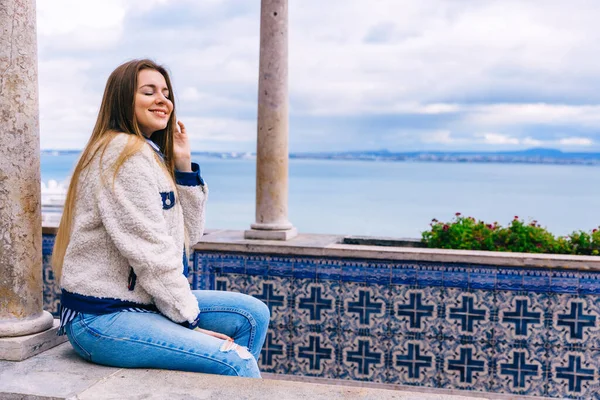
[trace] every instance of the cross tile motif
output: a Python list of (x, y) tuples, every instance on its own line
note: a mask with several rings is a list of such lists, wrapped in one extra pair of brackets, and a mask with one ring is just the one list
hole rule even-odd
[(309, 360), (309, 370), (321, 370), (321, 360), (332, 360), (332, 355), (333, 349), (331, 348), (321, 346), (321, 336), (316, 336), (310, 335), (309, 340), (309, 346), (298, 346), (298, 358), (303, 358)]
[(526, 353), (515, 351), (513, 354), (513, 359), (512, 363), (504, 363), (500, 364), (500, 374), (505, 375), (512, 376), (513, 380), (513, 388), (524, 388), (526, 383), (527, 376), (537, 376), (538, 372), (539, 366), (535, 364), (527, 364)]
[(420, 353), (420, 344), (408, 343), (407, 355), (399, 355), (397, 358), (396, 365), (402, 367), (406, 367), (408, 370), (408, 378), (420, 379), (420, 368), (432, 368), (432, 356), (424, 355)]
[(449, 313), (449, 319), (460, 320), (461, 324), (461, 331), (466, 332), (473, 332), (474, 324), (475, 321), (481, 321), (485, 320), (486, 314), (486, 309), (476, 309), (474, 305), (474, 298), (470, 296), (464, 296), (464, 294), (461, 298), (462, 303), (461, 307), (450, 308)]
[(570, 339), (583, 339), (583, 331), (585, 327), (595, 327), (596, 316), (592, 315), (584, 315), (583, 302), (571, 302), (571, 309), (569, 314), (561, 314), (557, 315), (558, 320), (557, 322), (557, 326), (566, 326), (570, 328)]
[(256, 298), (264, 302), (268, 307), (272, 316), (273, 314), (273, 307), (283, 307), (284, 305), (285, 296), (281, 295), (276, 295), (274, 289), (274, 283), (263, 283), (263, 289), (262, 293), (257, 295), (252, 295)]
[(321, 320), (321, 312), (324, 310), (331, 310), (333, 307), (333, 300), (322, 297), (322, 286), (311, 287), (311, 292), (310, 297), (300, 298), (298, 308), (303, 309), (309, 310), (310, 314), (310, 321), (316, 321)]
[(559, 379), (567, 380), (568, 384), (568, 390), (572, 392), (581, 392), (582, 388), (582, 383), (585, 381), (590, 381), (594, 379), (594, 369), (582, 368), (581, 356), (569, 355), (568, 367), (556, 367), (556, 378)]
[(513, 311), (505, 312), (503, 317), (502, 322), (515, 324), (515, 335), (527, 335), (528, 325), (531, 324), (540, 324), (542, 313), (540, 312), (533, 312), (528, 309), (528, 300), (524, 299), (517, 299), (515, 303), (517, 308)]
[(380, 352), (373, 352), (369, 350), (370, 345), (369, 341), (358, 340), (358, 351), (348, 351), (346, 357), (346, 361), (357, 364), (358, 373), (364, 375), (368, 375), (371, 364), (381, 364), (383, 354)]
[(448, 371), (458, 371), (460, 375), (460, 383), (472, 383), (473, 379), (473, 373), (478, 372), (484, 372), (485, 361), (473, 360), (473, 348), (460, 348), (460, 356), (459, 360), (448, 360)]
[(371, 293), (367, 290), (359, 290), (359, 297), (358, 301), (354, 302), (347, 302), (347, 311), (350, 313), (355, 313), (359, 314), (359, 318), (360, 324), (365, 325), (370, 325), (370, 318), (371, 314), (378, 314), (383, 311), (384, 303), (379, 301), (372, 302), (370, 298)]
[(419, 292), (411, 292), (409, 299), (409, 303), (407, 304), (398, 305), (397, 316), (407, 316), (409, 319), (410, 327), (420, 329), (422, 328), (421, 324), (422, 318), (429, 317), (433, 316), (434, 305), (426, 305), (422, 303), (422, 299), (423, 293)]
[(266, 338), (265, 343), (261, 351), (261, 363), (265, 366), (273, 366), (273, 361), (274, 356), (279, 356), (284, 354), (284, 346), (279, 344), (275, 343), (274, 336), (273, 332), (268, 332)]

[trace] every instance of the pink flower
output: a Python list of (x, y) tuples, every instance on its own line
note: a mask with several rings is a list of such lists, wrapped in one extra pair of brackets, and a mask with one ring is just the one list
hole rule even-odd
[(460, 216), (462, 214), (460, 212), (456, 212), (455, 214), (456, 216)]
[(518, 216), (514, 216), (515, 221), (516, 220), (520, 218)]
[(444, 232), (445, 231), (448, 231), (449, 227), (446, 223), (443, 227)]

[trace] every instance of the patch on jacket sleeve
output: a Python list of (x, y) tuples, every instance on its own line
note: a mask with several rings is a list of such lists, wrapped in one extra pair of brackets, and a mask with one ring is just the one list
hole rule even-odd
[(161, 197), (162, 201), (162, 206), (164, 210), (167, 210), (171, 208), (175, 205), (175, 195), (173, 191), (169, 191), (171, 192), (160, 192)]

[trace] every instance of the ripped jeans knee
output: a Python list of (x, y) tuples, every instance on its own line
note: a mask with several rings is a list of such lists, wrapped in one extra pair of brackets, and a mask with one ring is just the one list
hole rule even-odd
[(220, 351), (225, 352), (236, 351), (239, 357), (245, 360), (253, 358), (252, 354), (249, 352), (247, 348), (239, 345), (232, 341), (228, 340), (221, 345), (220, 350)]
[(228, 353), (233, 352), (239, 357), (235, 361), (236, 366), (233, 366), (236, 371), (238, 376), (252, 378), (259, 378), (261, 377), (257, 362), (253, 355), (249, 352), (247, 348), (239, 345), (232, 341), (228, 340), (223, 342), (219, 349), (221, 352)]

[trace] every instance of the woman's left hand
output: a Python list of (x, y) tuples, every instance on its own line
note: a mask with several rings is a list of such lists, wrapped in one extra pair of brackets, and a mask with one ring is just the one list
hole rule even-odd
[(191, 165), (191, 148), (189, 143), (189, 139), (186, 130), (185, 125), (180, 121), (178, 121), (176, 129), (174, 133), (174, 157), (175, 167), (178, 171), (185, 172), (192, 172)]
[(234, 340), (230, 337), (221, 333), (200, 328), (195, 328), (194, 330), (216, 338), (228, 341), (232, 341)]

